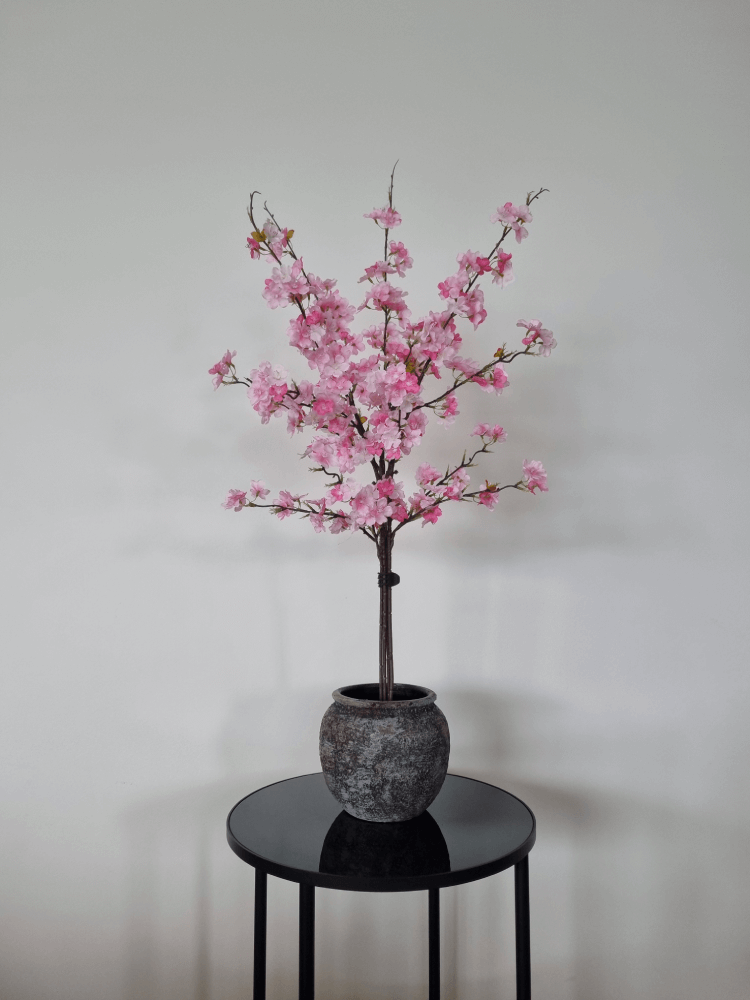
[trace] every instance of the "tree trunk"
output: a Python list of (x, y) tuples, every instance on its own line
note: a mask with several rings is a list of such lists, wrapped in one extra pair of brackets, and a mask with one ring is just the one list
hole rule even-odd
[(392, 586), (391, 555), (393, 543), (393, 534), (390, 520), (380, 527), (377, 546), (380, 568), (379, 581), (380, 596), (379, 651), (379, 699), (385, 701), (393, 700), (393, 652), (392, 629)]

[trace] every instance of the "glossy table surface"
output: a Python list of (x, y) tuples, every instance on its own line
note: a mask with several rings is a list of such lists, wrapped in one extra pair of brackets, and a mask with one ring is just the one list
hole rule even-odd
[(535, 842), (535, 818), (526, 805), (512, 794), (481, 781), (449, 774), (436, 800), (422, 816), (404, 823), (383, 824), (360, 821), (344, 812), (328, 790), (322, 772), (291, 778), (260, 789), (238, 802), (227, 819), (227, 838), (236, 855), (259, 870), (300, 884), (357, 891), (407, 891), (445, 887), (480, 879), (515, 865), (528, 855)]

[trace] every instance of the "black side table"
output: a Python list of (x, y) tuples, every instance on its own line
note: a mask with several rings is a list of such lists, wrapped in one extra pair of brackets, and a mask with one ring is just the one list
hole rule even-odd
[(510, 793), (481, 781), (449, 774), (438, 797), (425, 814), (406, 823), (382, 824), (357, 820), (342, 810), (327, 788), (322, 772), (296, 777), (264, 787), (241, 800), (229, 813), (226, 836), (233, 851), (255, 869), (254, 1000), (266, 1000), (266, 946), (267, 874), (299, 883), (299, 999), (314, 999), (314, 949), (315, 887), (372, 892), (428, 891), (429, 963), (429, 1000), (440, 1000), (440, 938), (439, 889), (482, 879), (515, 865), (516, 976), (518, 1000), (530, 1000), (530, 964), (528, 855), (535, 842), (535, 817), (525, 804)]

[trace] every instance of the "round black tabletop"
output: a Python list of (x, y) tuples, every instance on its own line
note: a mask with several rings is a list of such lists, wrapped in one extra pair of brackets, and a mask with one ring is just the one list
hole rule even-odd
[(535, 843), (535, 819), (528, 807), (511, 793), (477, 780), (448, 773), (441, 792), (425, 814), (408, 822), (383, 824), (358, 820), (344, 812), (328, 790), (322, 772), (288, 779), (265, 787), (245, 797), (231, 810), (227, 822), (227, 839), (233, 851), (247, 863), (267, 873), (301, 884), (355, 891), (407, 891), (452, 886), (480, 879), (515, 865), (527, 855)]

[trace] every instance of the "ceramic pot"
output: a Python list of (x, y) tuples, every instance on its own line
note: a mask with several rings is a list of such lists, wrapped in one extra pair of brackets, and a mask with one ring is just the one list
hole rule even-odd
[(446, 719), (435, 703), (436, 693), (422, 686), (395, 683), (393, 701), (379, 701), (377, 684), (362, 684), (340, 688), (333, 692), (334, 701), (323, 717), (320, 733), (320, 756), (322, 768), (329, 790), (348, 813), (358, 819), (382, 823), (407, 821), (421, 815), (435, 799), (443, 784), (447, 771), (450, 748), (450, 737)]

